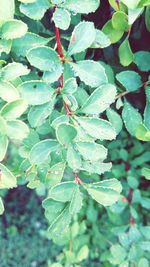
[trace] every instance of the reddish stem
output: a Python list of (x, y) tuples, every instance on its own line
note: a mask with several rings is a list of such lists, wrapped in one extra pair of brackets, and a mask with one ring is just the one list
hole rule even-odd
[(77, 184), (80, 185), (82, 184), (82, 182), (78, 176), (78, 174), (76, 173), (74, 173), (74, 177)]
[(120, 1), (118, 0), (116, 0), (116, 3), (119, 10), (120, 10)]
[(129, 193), (128, 201), (131, 206), (132, 201), (133, 191), (133, 190), (134, 189), (130, 188)]
[[(58, 27), (56, 27), (56, 32), (55, 30), (56, 38), (57, 48), (58, 54), (62, 61), (63, 64), (65, 61), (62, 49), (62, 46), (60, 36), (60, 32)], [(58, 93), (60, 93), (60, 92), (63, 87), (63, 75), (62, 73), (59, 79)], [(70, 109), (67, 103), (65, 101), (64, 104), (66, 111), (67, 115), (70, 116), (72, 114)]]
[(55, 30), (56, 35), (57, 49), (58, 53), (60, 57), (60, 58), (64, 60), (64, 56), (63, 55), (61, 42), (60, 37), (60, 33), (59, 28), (56, 27), (56, 32)]

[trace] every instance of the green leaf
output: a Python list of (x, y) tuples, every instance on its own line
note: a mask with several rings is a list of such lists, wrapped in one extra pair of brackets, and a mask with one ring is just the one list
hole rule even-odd
[(110, 108), (106, 110), (107, 117), (108, 119), (114, 128), (116, 132), (117, 136), (119, 134), (122, 129), (123, 124), (122, 121), (122, 120), (119, 114), (112, 109)]
[(69, 28), (71, 20), (71, 16), (69, 12), (67, 10), (63, 9), (57, 7), (54, 13), (53, 14), (53, 18), (52, 18), (55, 24), (55, 26), (63, 30), (67, 30)]
[(69, 207), (69, 211), (71, 215), (74, 215), (79, 212), (82, 206), (82, 197), (79, 189), (79, 185), (74, 191), (73, 196), (72, 194), (72, 199)]
[(116, 135), (115, 131), (111, 124), (107, 121), (102, 119), (90, 117), (76, 117), (77, 120), (80, 125), (84, 130), (85, 132), (91, 136), (96, 140), (96, 139), (105, 140), (110, 140), (115, 139)]
[(17, 118), (21, 116), (26, 110), (28, 106), (27, 105), (26, 101), (22, 99), (18, 99), (18, 100), (8, 103), (6, 105), (5, 104), (1, 110), (1, 114), (4, 118), (8, 120), (12, 120)]
[(42, 105), (37, 106), (33, 106), (30, 110), (28, 114), (28, 120), (31, 126), (35, 128), (40, 126), (44, 123), (46, 119), (51, 113), (53, 109), (54, 105), (54, 103), (55, 99), (52, 99), (51, 101)]
[(23, 56), (25, 57), (29, 49), (39, 46), (42, 46), (47, 44), (49, 40), (49, 38), (45, 38), (39, 35), (29, 32), (23, 36), (23, 37), (13, 40), (12, 48), (12, 52), (16, 54), (18, 56)]
[(136, 130), (136, 135), (135, 133), (136, 138), (142, 141), (150, 141), (150, 132), (146, 127), (145, 125), (141, 123), (141, 125), (140, 123)]
[(68, 148), (67, 153), (67, 162), (70, 168), (75, 172), (79, 170), (80, 170), (82, 164), (81, 157), (77, 151), (76, 151), (74, 147), (70, 145)]
[(58, 117), (52, 121), (51, 125), (55, 130), (57, 128), (59, 124), (64, 123), (69, 123), (69, 117), (66, 115), (62, 115)]
[(53, 199), (54, 200), (62, 202), (70, 202), (72, 200), (74, 193), (74, 192), (79, 186), (74, 182), (65, 182), (58, 184), (50, 189), (49, 193), (49, 197)]
[(143, 177), (144, 176), (147, 180), (150, 180), (150, 168), (144, 167), (141, 169), (141, 173)]
[(71, 39), (70, 42), (68, 49), (68, 54), (71, 55), (84, 51), (86, 49), (91, 46), (92, 43), (94, 42), (96, 34), (95, 30), (94, 25), (92, 22), (88, 22), (82, 21), (84, 22), (80, 22), (74, 29), (72, 33)]
[(64, 162), (61, 162), (57, 163), (55, 165), (51, 166), (49, 171), (47, 175), (46, 176), (46, 183), (48, 186), (49, 187), (55, 186), (56, 184), (60, 183), (63, 177), (64, 173), (64, 172), (66, 165)]
[(0, 14), (1, 14), (0, 18), (0, 22), (6, 21), (10, 19), (13, 19), (15, 10), (15, 5), (14, 0), (1, 0), (0, 3)]
[(3, 202), (1, 196), (0, 199), (0, 214), (1, 216), (4, 212), (4, 207)]
[(146, 101), (146, 106), (144, 112), (144, 123), (146, 127), (150, 130), (150, 102), (148, 101)]
[(29, 159), (31, 163), (32, 164), (36, 164), (38, 165), (42, 163), (47, 160), (48, 160), (49, 156), (51, 152), (56, 150), (58, 147), (58, 142), (56, 140), (46, 139), (42, 141), (39, 141), (41, 142), (35, 144), (32, 148), (30, 152)]
[(128, 18), (127, 14), (122, 11), (118, 11), (114, 13), (112, 17), (112, 25), (114, 29), (121, 31), (128, 31), (129, 27), (128, 22)]
[(77, 90), (77, 83), (75, 78), (70, 78), (66, 80), (64, 84), (63, 89), (62, 88), (61, 93), (68, 94), (74, 94)]
[(44, 46), (38, 46), (40, 47), (36, 47), (29, 50), (27, 54), (27, 58), (31, 65), (43, 71), (45, 71), (56, 72), (54, 71), (58, 68), (61, 72), (62, 70), (62, 64), (58, 55), (54, 49)]
[(112, 20), (108, 20), (103, 27), (102, 30), (108, 37), (110, 40), (112, 44), (118, 42), (121, 38), (123, 35), (124, 31), (122, 30), (114, 29), (112, 24)]
[(142, 118), (140, 113), (133, 107), (132, 106), (130, 103), (126, 102), (124, 105), (122, 114), (123, 120), (125, 124), (125, 126), (130, 134), (134, 136), (135, 136), (136, 132), (136, 131), (138, 127), (142, 122)]
[(40, 20), (44, 15), (47, 9), (50, 8), (50, 4), (48, 0), (36, 0), (35, 2), (27, 4), (25, 3), (21, 3), (20, 7), (20, 11), (25, 15), (30, 18), (36, 20)]
[(6, 52), (4, 53), (9, 54), (11, 49), (12, 44), (12, 40), (10, 40), (0, 39), (0, 56), (2, 52)]
[(90, 114), (99, 114), (103, 112), (105, 110), (115, 101), (115, 97), (117, 92), (116, 93), (116, 88), (114, 85), (110, 84), (106, 84), (100, 87), (95, 90), (94, 91), (91, 95), (83, 105), (80, 110), (81, 113)]
[(145, 22), (147, 30), (150, 32), (150, 6), (147, 6), (145, 14)]
[(110, 40), (106, 34), (100, 30), (96, 30), (98, 29), (94, 30), (96, 31), (96, 36), (94, 41), (91, 46), (91, 48), (104, 48), (110, 46), (111, 44)]
[(8, 139), (6, 135), (0, 134), (0, 148), (1, 146), (0, 153), (0, 160), (1, 162), (4, 158), (6, 154), (8, 145)]
[(100, 63), (92, 61), (93, 60), (85, 60), (83, 61), (79, 61), (75, 64), (76, 63), (71, 63), (72, 66), (74, 70), (76, 76), (80, 76), (79, 77), (85, 84), (90, 86), (93, 87), (97, 87), (103, 84), (107, 83), (107, 77), (105, 73), (105, 71), (103, 67)]
[(49, 222), (51, 224), (60, 213), (65, 207), (65, 204), (61, 202), (56, 201), (48, 197), (48, 198), (45, 199), (42, 203), (42, 205), (45, 210), (45, 215)]
[(146, 51), (139, 51), (135, 53), (134, 56), (134, 62), (137, 66), (139, 69), (139, 70), (147, 72), (148, 71), (150, 71), (150, 52)]
[(149, 263), (147, 259), (145, 258), (141, 258), (138, 263), (138, 267), (144, 267), (142, 266), (146, 267), (149, 267)]
[(140, 0), (135, 0), (129, 1), (131, 0), (121, 0), (123, 4), (124, 3), (128, 8), (133, 9), (137, 8), (138, 4), (139, 4)]
[(61, 235), (66, 228), (67, 228), (71, 221), (71, 217), (72, 217), (69, 211), (69, 204), (67, 204), (65, 208), (64, 208), (60, 214), (54, 221), (50, 226), (49, 229), (48, 229), (52, 237), (57, 237)]
[(61, 123), (63, 124), (59, 124), (56, 130), (56, 136), (60, 144), (64, 146), (64, 147), (68, 147), (71, 142), (72, 144), (72, 142), (76, 136), (77, 135), (77, 131), (76, 130), (71, 124), (67, 123)]
[(94, 161), (99, 161), (97, 160), (104, 161), (102, 160), (106, 159), (107, 155), (107, 149), (103, 146), (94, 142), (77, 142), (76, 145), (75, 145), (77, 149), (82, 156), (85, 160)]
[(128, 9), (128, 24), (131, 25), (132, 25), (141, 14), (143, 12), (143, 8), (138, 8), (134, 9)]
[(27, 101), (29, 105), (40, 105), (49, 102), (54, 91), (53, 90), (48, 84), (42, 81), (36, 80), (32, 81), (28, 81), (23, 83), (19, 85), (18, 89), (19, 89), (23, 98)]
[(78, 252), (77, 257), (77, 261), (80, 262), (88, 258), (89, 250), (88, 246), (86, 245), (82, 246), (81, 248)]
[(114, 256), (116, 264), (120, 264), (124, 261), (122, 260), (125, 260), (127, 254), (125, 248), (119, 244), (115, 244), (113, 245), (112, 245), (110, 249), (112, 256), (113, 258)]
[(28, 127), (23, 121), (17, 120), (10, 120), (12, 121), (7, 121), (7, 134), (10, 139), (14, 140), (21, 141), (28, 136), (29, 132), (29, 128)]
[(7, 102), (11, 102), (16, 100), (20, 98), (18, 90), (11, 84), (12, 83), (0, 81), (0, 96), (3, 100)]
[(142, 82), (141, 77), (137, 72), (133, 71), (123, 71), (116, 75), (116, 79), (125, 87), (128, 92), (132, 92), (137, 90), (142, 86)]
[(0, 75), (2, 79), (2, 80), (6, 81), (10, 81), (14, 80), (19, 77), (25, 75), (29, 74), (30, 70), (27, 67), (20, 63), (12, 62), (14, 63), (9, 63), (8, 65), (1, 69), (3, 70), (0, 71)]
[(0, 183), (0, 189), (9, 189), (17, 186), (17, 182), (16, 178), (11, 172), (11, 171), (2, 164), (0, 162), (0, 170), (1, 174)]
[(110, 163), (102, 163), (98, 161), (96, 162), (92, 162), (92, 165), (91, 162), (87, 161), (84, 161), (82, 165), (82, 168), (80, 168), (84, 171), (88, 172), (90, 174), (88, 175), (94, 174), (98, 174), (100, 175), (106, 172), (110, 171), (111, 167), (112, 169), (112, 164)]
[(119, 57), (121, 65), (125, 66), (125, 67), (129, 65), (133, 62), (134, 58), (134, 56), (130, 47), (130, 45), (128, 39), (129, 38), (126, 38), (119, 47)]
[(109, 180), (105, 180), (97, 183), (89, 184), (84, 185), (89, 194), (91, 195), (93, 199), (94, 199), (99, 203), (104, 206), (109, 206), (113, 204), (117, 201), (118, 201), (122, 187), (119, 181), (115, 179), (111, 179)]
[(20, 20), (12, 19), (14, 20), (9, 20), (5, 22), (2, 26), (1, 30), (2, 38), (7, 40), (10, 39), (14, 39), (19, 38), (25, 35), (28, 29), (27, 24), (26, 24)]
[(29, 3), (33, 3), (37, 1), (35, 0), (17, 0), (20, 2), (28, 4)]
[(92, 12), (96, 12), (94, 11), (99, 7), (100, 1), (101, 0), (86, 0), (82, 1), (78, 0), (66, 0), (64, 4), (62, 4), (62, 6), (75, 13), (80, 13), (87, 14)]
[(55, 201), (50, 198), (48, 198), (43, 201), (43, 206), (45, 209), (45, 215), (48, 220), (50, 225), (49, 229), (51, 237), (55, 237), (60, 236), (69, 224), (71, 220), (71, 215), (69, 211), (69, 204), (66, 204), (61, 202)]

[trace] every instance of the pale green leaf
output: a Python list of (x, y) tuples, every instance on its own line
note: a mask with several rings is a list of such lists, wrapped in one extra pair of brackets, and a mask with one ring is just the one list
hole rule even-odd
[(0, 162), (0, 174), (1, 172), (0, 176), (1, 174), (0, 181), (0, 189), (9, 189), (17, 186), (17, 182), (16, 178), (9, 169), (2, 164)]
[(52, 99), (51, 101), (42, 105), (37, 106), (33, 106), (30, 110), (28, 114), (28, 120), (31, 126), (35, 128), (40, 126), (44, 123), (46, 119), (51, 113), (53, 109), (54, 105), (54, 100), (56, 99)]
[(133, 62), (134, 58), (134, 56), (131, 49), (128, 39), (129, 38), (126, 38), (119, 47), (119, 57), (121, 65), (125, 66), (125, 67), (129, 65)]
[(63, 87), (61, 91), (61, 93), (68, 94), (74, 94), (77, 90), (77, 83), (75, 78), (70, 78), (66, 80)]
[(46, 176), (46, 183), (48, 186), (49, 187), (55, 186), (56, 184), (60, 183), (63, 177), (64, 172), (66, 165), (64, 162), (60, 162), (58, 163), (54, 164), (56, 165), (51, 166)]
[(0, 22), (6, 21), (10, 19), (13, 19), (15, 10), (15, 5), (14, 0), (0, 0)]
[(33, 146), (30, 152), (29, 159), (32, 164), (40, 164), (47, 160), (48, 160), (49, 156), (51, 152), (56, 150), (58, 148), (58, 144), (56, 140), (46, 139), (42, 141), (41, 141)]
[(22, 37), (14, 40), (13, 41), (12, 48), (12, 52), (16, 54), (18, 55), (16, 56), (23, 56), (25, 57), (28, 51), (29, 50), (37, 46), (46, 45), (48, 43), (49, 39), (50, 38), (45, 38), (39, 35), (29, 32)]
[(31, 65), (43, 71), (46, 71), (55, 72), (55, 71), (57, 68), (61, 70), (62, 72), (62, 64), (60, 59), (57, 53), (54, 49), (44, 46), (40, 46), (33, 48), (29, 50), (27, 54), (27, 58)]
[(74, 147), (70, 145), (68, 148), (67, 153), (67, 162), (70, 168), (74, 171), (80, 170), (82, 162), (81, 160), (81, 156), (79, 154), (75, 149)]
[(55, 26), (63, 30), (67, 30), (69, 28), (71, 20), (71, 16), (69, 12), (67, 10), (59, 8), (56, 8), (55, 12), (53, 14), (53, 18), (52, 18), (55, 24)]
[(14, 63), (10, 63), (1, 69), (0, 74), (0, 75), (2, 79), (2, 80), (7, 81), (12, 81), (21, 76), (29, 74), (30, 70), (24, 65), (20, 63), (12, 62)]
[(74, 70), (76, 76), (80, 76), (79, 77), (85, 84), (90, 86), (93, 87), (97, 87), (103, 84), (107, 83), (107, 77), (105, 73), (105, 71), (103, 67), (100, 63), (92, 61), (93, 60), (85, 60), (83, 61), (79, 61), (75, 64), (76, 63), (71, 63), (72, 66)]
[(18, 90), (10, 83), (9, 82), (5, 82), (1, 81), (0, 84), (0, 96), (3, 100), (7, 102), (11, 102), (16, 100), (20, 98)]
[(125, 4), (128, 8), (133, 9), (137, 8), (137, 7), (140, 2), (140, 0), (131, 0), (133, 1), (129, 0), (121, 0), (121, 2)]
[(90, 117), (76, 117), (77, 120), (80, 125), (88, 135), (92, 136), (96, 141), (96, 139), (105, 140), (110, 140), (115, 139), (116, 135), (115, 131), (110, 122), (107, 121), (102, 119)]
[(77, 135), (77, 131), (76, 130), (71, 124), (67, 123), (61, 123), (63, 124), (59, 124), (56, 130), (56, 136), (60, 144), (64, 146), (64, 147), (68, 147), (69, 144), (72, 143), (72, 142), (76, 136)]
[(35, 80), (33, 81), (28, 81), (23, 83), (19, 85), (18, 89), (19, 89), (23, 99), (27, 100), (28, 104), (31, 105), (40, 105), (49, 102), (54, 91), (53, 90), (50, 86), (50, 85), (42, 81)]
[(1, 216), (4, 212), (4, 207), (3, 202), (1, 196), (0, 199), (0, 214)]
[(12, 121), (7, 121), (7, 135), (10, 139), (18, 141), (21, 141), (28, 136), (29, 132), (29, 128), (28, 127), (23, 121), (19, 120), (10, 120)]
[(12, 120), (20, 117), (26, 110), (28, 106), (26, 101), (22, 99), (18, 99), (18, 100), (8, 103), (6, 105), (5, 104), (1, 110), (1, 115), (7, 120)]
[(99, 114), (101, 113), (109, 107), (115, 100), (116, 92), (117, 94), (116, 88), (114, 85), (110, 84), (106, 84), (100, 87), (95, 90), (94, 91), (81, 108), (80, 111), (81, 113), (92, 114)]
[(110, 40), (106, 34), (100, 30), (96, 29), (96, 36), (94, 41), (91, 46), (91, 48), (104, 48), (110, 46), (111, 44)]
[(119, 134), (122, 129), (123, 124), (122, 121), (122, 120), (119, 114), (112, 109), (110, 108), (106, 111), (107, 117), (108, 119), (113, 126), (116, 132), (116, 134)]
[(114, 204), (119, 198), (120, 194), (120, 193), (122, 189), (120, 182), (115, 179), (111, 179), (109, 180), (105, 180), (101, 182), (90, 184), (86, 184), (85, 187), (88, 192), (92, 197), (94, 199), (99, 203), (102, 205), (107, 206)]
[(102, 160), (106, 159), (107, 155), (107, 149), (103, 146), (94, 142), (77, 142), (75, 146), (76, 146), (77, 149), (82, 156), (85, 160), (96, 161), (101, 160), (99, 161), (104, 161)]
[(80, 22), (74, 29), (72, 33), (71, 39), (70, 42), (68, 49), (68, 54), (71, 55), (84, 51), (86, 49), (91, 46), (92, 43), (94, 42), (96, 34), (95, 30), (94, 25), (92, 22), (88, 22), (82, 21), (84, 22)]
[(86, 0), (82, 1), (78, 0), (66, 0), (64, 4), (62, 4), (62, 6), (75, 13), (80, 13), (87, 14), (92, 12), (96, 12), (94, 11), (99, 7), (100, 1), (101, 0)]
[(128, 70), (130, 71), (126, 71), (120, 72), (120, 73), (116, 75), (116, 79), (123, 85), (128, 92), (132, 92), (137, 90), (142, 86), (142, 82), (141, 77), (137, 72), (133, 71), (132, 71)]
[(74, 191), (79, 187), (75, 182), (71, 182), (71, 181), (69, 182), (65, 182), (58, 184), (50, 189), (49, 193), (49, 197), (53, 199), (54, 200), (62, 202), (67, 202), (71, 201), (74, 194)]
[(1, 30), (2, 38), (7, 40), (10, 39), (14, 39), (19, 38), (25, 35), (27, 31), (28, 27), (27, 28), (27, 24), (26, 24), (20, 20), (12, 19), (14, 20), (9, 20), (5, 22), (2, 26)]
[(123, 120), (128, 131), (131, 135), (135, 135), (136, 133), (136, 131), (138, 127), (142, 122), (142, 118), (141, 115), (130, 103), (126, 102), (124, 105), (122, 114)]
[(21, 3), (20, 7), (20, 11), (25, 15), (30, 18), (36, 20), (40, 20), (44, 15), (47, 9), (50, 8), (50, 4), (48, 0), (36, 0), (35, 2), (26, 4), (27, 3)]
[(0, 160), (1, 162), (4, 158), (6, 154), (8, 145), (8, 139), (6, 135), (0, 134)]

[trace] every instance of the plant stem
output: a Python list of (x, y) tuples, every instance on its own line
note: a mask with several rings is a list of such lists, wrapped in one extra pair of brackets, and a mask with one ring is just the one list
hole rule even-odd
[(75, 171), (74, 176), (75, 180), (78, 185), (81, 185), (82, 183), (82, 182), (78, 176), (78, 175)]
[[(128, 202), (131, 207), (132, 204), (133, 190), (130, 186), (129, 192), (128, 201)], [(135, 221), (134, 223), (134, 219), (131, 213), (130, 215), (130, 225), (134, 225)], [(130, 166), (126, 161), (125, 166), (125, 171), (128, 172), (130, 168)]]
[[(60, 36), (60, 32), (58, 27), (55, 28), (55, 32), (57, 47), (57, 51), (60, 58), (63, 64), (65, 61), (64, 56), (63, 54), (61, 41)], [(63, 75), (62, 73), (59, 79), (58, 93), (60, 93), (60, 92), (63, 87)], [(67, 103), (64, 100), (64, 106), (66, 110), (66, 113), (69, 117), (72, 114), (70, 109)]]

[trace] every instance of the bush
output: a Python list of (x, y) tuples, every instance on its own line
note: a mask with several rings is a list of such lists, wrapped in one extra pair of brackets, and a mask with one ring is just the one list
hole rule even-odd
[(97, 0), (51, 0), (1, 0), (0, 10), (1, 16), (0, 21), (1, 33), (0, 46), (1, 50), (0, 71), (0, 147), (0, 187), (1, 191), (0, 206), (0, 214), (4, 213), (3, 199), (5, 195), (7, 204), (7, 190), (19, 186), (20, 190), (24, 184), (30, 189), (35, 189), (42, 203), (49, 226), (47, 230), (39, 231), (43, 236), (62, 247), (57, 256), (51, 250), (52, 256), (47, 264), (52, 267), (69, 266), (77, 267), (86, 265), (95, 266), (145, 267), (149, 266), (150, 236), (150, 228), (148, 224), (150, 204), (148, 188), (150, 177), (149, 159), (150, 123), (149, 117), (150, 103), (150, 80), (149, 76), (150, 64), (150, 53), (148, 49), (148, 40), (150, 28), (150, 0), (101, 1)]

